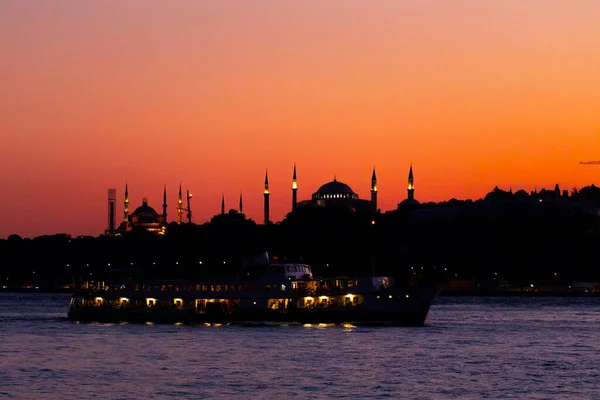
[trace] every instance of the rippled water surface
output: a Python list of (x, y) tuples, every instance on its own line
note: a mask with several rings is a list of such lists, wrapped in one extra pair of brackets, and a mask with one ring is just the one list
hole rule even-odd
[(19, 399), (135, 399), (158, 398), (198, 399), (206, 398), (275, 399), (396, 398), (419, 399), (439, 398), (600, 399), (600, 298), (461, 298), (439, 297), (430, 311), (427, 326), (416, 328), (390, 328), (298, 327), (294, 326), (266, 327), (102, 324), (78, 324), (66, 320), (69, 295), (25, 294), (0, 294), (0, 399)]

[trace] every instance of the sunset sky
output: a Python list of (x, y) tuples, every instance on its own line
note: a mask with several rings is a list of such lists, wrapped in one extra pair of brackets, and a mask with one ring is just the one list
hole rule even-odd
[(278, 221), (290, 210), (293, 162), (298, 166), (299, 201), (305, 199), (335, 175), (363, 198), (368, 198), (371, 171), (375, 165), (379, 183), (379, 206), (386, 212), (406, 197), (407, 170), (412, 161), (415, 175), (415, 197), (422, 202), (482, 197), (496, 185), (506, 189), (554, 187), (557, 182), (564, 190), (600, 182), (600, 165), (578, 165), (579, 161), (600, 160), (600, 0), (463, 0), (201, 1), (94, 1), (1, 1), (0, 11), (0, 239), (14, 233), (27, 237), (58, 233), (98, 235), (107, 228), (107, 189), (118, 188), (117, 221), (122, 220), (124, 183), (128, 182), (132, 210), (145, 198), (160, 213), (164, 184), (169, 192), (169, 219), (175, 218), (176, 192), (180, 182), (194, 194), (192, 205), (195, 223), (203, 223), (219, 212), (222, 193), (228, 209), (236, 207), (242, 191), (246, 216), (262, 223), (262, 193), (265, 168), (269, 171), (272, 219)]

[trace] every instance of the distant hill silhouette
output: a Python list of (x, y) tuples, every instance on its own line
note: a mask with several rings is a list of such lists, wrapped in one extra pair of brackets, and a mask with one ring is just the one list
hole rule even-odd
[(46, 235), (30, 239), (12, 235), (0, 242), (0, 287), (33, 284), (49, 290), (83, 277), (101, 280), (119, 274), (142, 278), (186, 278), (199, 279), (217, 276), (236, 277), (244, 257), (267, 250), (282, 261), (311, 263), (316, 275), (370, 275), (373, 267), (378, 275), (389, 275), (406, 281), (416, 274), (444, 271), (446, 278), (472, 279), (483, 285), (493, 285), (499, 278), (523, 285), (533, 282), (537, 284), (566, 283), (577, 281), (600, 281), (600, 219), (598, 215), (600, 189), (592, 185), (566, 194), (555, 189), (529, 193), (523, 190), (507, 191), (495, 188), (481, 200), (453, 200), (437, 203), (426, 203), (386, 212), (359, 212), (348, 206), (316, 207), (298, 207), (278, 223), (261, 226), (234, 210), (217, 215), (204, 225), (170, 223), (167, 235), (159, 236), (140, 230), (134, 230), (121, 236), (72, 237), (67, 234)]

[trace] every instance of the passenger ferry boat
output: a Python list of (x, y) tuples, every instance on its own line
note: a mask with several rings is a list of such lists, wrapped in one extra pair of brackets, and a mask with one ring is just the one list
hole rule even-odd
[(68, 316), (72, 321), (93, 322), (185, 323), (243, 324), (280, 323), (314, 324), (391, 325), (417, 326), (424, 324), (431, 305), (438, 291), (438, 285), (417, 284), (402, 286), (395, 285), (391, 277), (374, 277), (354, 278), (350, 277), (320, 278), (313, 277), (311, 267), (306, 264), (269, 264), (247, 266), (243, 271), (243, 278), (236, 281), (143, 281), (85, 282), (73, 291)]

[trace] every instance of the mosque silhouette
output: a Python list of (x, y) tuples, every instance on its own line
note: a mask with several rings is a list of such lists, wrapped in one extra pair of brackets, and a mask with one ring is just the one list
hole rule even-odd
[[(375, 168), (373, 168), (371, 180), (370, 200), (360, 199), (350, 186), (340, 181), (336, 177), (331, 181), (321, 185), (317, 191), (308, 200), (298, 201), (297, 196), (298, 187), (296, 165), (294, 164), (292, 180), (292, 197), (291, 208), (292, 212), (298, 208), (311, 206), (322, 207), (345, 207), (354, 212), (379, 212), (377, 205), (378, 188)], [(112, 233), (121, 234), (136, 229), (141, 229), (158, 234), (164, 234), (168, 228), (167, 215), (167, 192), (165, 186), (163, 194), (162, 215), (148, 204), (147, 198), (143, 198), (142, 205), (136, 208), (133, 212), (129, 213), (129, 193), (128, 186), (126, 182), (124, 200), (124, 217), (119, 227)], [(188, 206), (184, 208), (184, 199), (181, 185), (180, 183), (177, 207), (177, 224), (184, 223), (184, 213), (187, 218), (187, 222), (191, 223), (191, 212), (190, 201), (192, 197), (188, 190), (186, 197)], [(407, 191), (407, 198), (398, 204), (398, 209), (420, 204), (415, 198), (415, 190), (412, 163), (409, 169)], [(269, 201), (270, 197), (268, 171), (265, 171), (263, 198), (264, 211), (263, 216), (263, 223), (268, 225), (272, 222), (270, 218), (270, 206)], [(240, 194), (238, 213), (243, 214), (243, 200)], [(114, 213), (114, 205), (109, 197), (109, 213)], [(225, 202), (222, 196), (221, 205), (221, 214), (225, 214)], [(114, 215), (109, 215), (109, 221), (114, 219)]]

